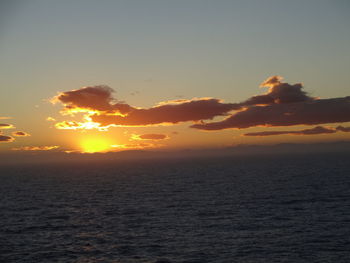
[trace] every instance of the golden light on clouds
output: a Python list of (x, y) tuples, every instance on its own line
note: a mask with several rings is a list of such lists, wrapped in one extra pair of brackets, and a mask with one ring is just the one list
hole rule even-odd
[(55, 126), (57, 129), (74, 130), (90, 130), (95, 129), (100, 131), (104, 131), (108, 130), (108, 127), (103, 127), (98, 123), (90, 121), (83, 122), (69, 121), (63, 121), (55, 124)]
[(54, 150), (59, 148), (59, 146), (25, 146), (23, 147), (18, 147), (12, 148), (12, 150), (17, 151), (47, 151)]

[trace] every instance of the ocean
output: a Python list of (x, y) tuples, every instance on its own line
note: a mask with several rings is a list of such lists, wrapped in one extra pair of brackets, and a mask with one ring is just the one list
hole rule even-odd
[(81, 162), (46, 164), (1, 165), (0, 173), (0, 262), (36, 262), (79, 262), (162, 263), (185, 262), (189, 263), (226, 262), (254, 263), (259, 262), (350, 262), (350, 154), (300, 154), (299, 155), (237, 156), (218, 158), (185, 158), (141, 160), (119, 160), (104, 162)]

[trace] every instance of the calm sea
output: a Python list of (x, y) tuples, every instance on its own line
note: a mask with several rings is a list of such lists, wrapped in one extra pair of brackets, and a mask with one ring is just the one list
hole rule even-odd
[(350, 262), (350, 156), (345, 154), (321, 155), (240, 157), (205, 159), (190, 159), (131, 161), (10, 166), (0, 166), (0, 262), (90, 262), (150, 262), (154, 263), (179, 262), (197, 263), (214, 262)]

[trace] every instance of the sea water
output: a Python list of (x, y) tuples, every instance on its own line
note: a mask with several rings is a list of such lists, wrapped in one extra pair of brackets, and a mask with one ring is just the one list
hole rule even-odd
[(227, 157), (221, 158), (164, 159), (81, 163), (21, 165), (3, 165), (0, 169), (0, 262), (90, 262), (123, 262), (127, 263), (156, 262), (229, 262), (350, 262), (350, 157), (345, 154), (313, 155), (301, 155)]

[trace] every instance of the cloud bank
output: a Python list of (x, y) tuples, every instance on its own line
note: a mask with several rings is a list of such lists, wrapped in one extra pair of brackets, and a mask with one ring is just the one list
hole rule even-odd
[(12, 150), (17, 151), (48, 151), (52, 150), (57, 149), (60, 147), (58, 146), (23, 146), (25, 147), (20, 147), (12, 148)]
[(300, 130), (294, 131), (266, 131), (258, 132), (246, 133), (242, 135), (245, 136), (264, 136), (285, 135), (311, 135), (326, 134), (330, 134), (335, 133), (339, 131), (344, 132), (350, 132), (350, 127), (347, 127), (339, 126), (335, 128), (319, 126), (313, 128)]
[[(283, 82), (282, 76), (272, 76), (263, 82), (260, 86), (268, 89), (266, 93), (253, 96), (242, 102), (234, 103), (224, 103), (221, 99), (211, 98), (195, 98), (188, 100), (166, 101), (149, 108), (141, 108), (132, 106), (113, 97), (114, 90), (107, 86), (93, 86), (60, 93), (52, 99), (53, 104), (58, 102), (63, 105), (62, 115), (73, 115), (77, 113), (84, 113), (83, 121), (61, 121), (54, 126), (59, 129), (96, 129), (105, 130), (113, 126), (137, 126), (172, 125), (184, 122), (195, 122), (190, 127), (195, 129), (211, 131), (227, 129), (239, 129), (262, 126), (320, 125), (330, 123), (341, 123), (350, 121), (350, 97), (321, 99), (310, 95), (304, 91), (302, 83), (291, 84)], [(216, 117), (222, 117), (217, 121), (210, 121)]]
[(190, 127), (205, 130), (219, 130), (233, 128), (246, 128), (258, 126), (282, 126), (305, 125), (313, 125), (331, 123), (347, 122), (350, 121), (350, 97), (343, 97), (345, 98), (325, 99), (321, 99), (309, 101), (284, 104), (275, 104), (263, 106), (253, 106), (241, 111), (240, 111), (221, 121), (216, 122), (193, 125)]
[[(85, 116), (85, 122), (91, 122), (98, 123), (100, 127), (117, 126), (143, 126), (165, 124), (173, 124), (190, 121), (199, 121), (207, 119), (212, 119), (217, 116), (224, 116), (231, 110), (239, 108), (237, 104), (224, 103), (220, 100), (211, 98), (203, 98), (188, 100), (181, 100), (165, 102), (150, 108), (137, 108), (123, 102), (119, 102), (112, 97), (113, 90), (106, 86), (96, 86), (92, 87), (87, 87), (77, 90), (69, 91), (60, 93), (51, 100), (54, 103), (58, 102), (62, 103), (64, 107), (61, 114), (73, 114), (81, 112), (88, 113)], [(65, 121), (56, 126), (58, 129), (85, 129), (84, 124), (80, 122), (71, 122)]]
[(134, 134), (132, 137), (133, 140), (163, 140), (168, 138), (168, 136), (164, 134), (142, 134), (140, 135)]
[(282, 78), (277, 75), (268, 79), (261, 84), (262, 87), (270, 87), (266, 94), (252, 97), (241, 104), (243, 109), (220, 121), (208, 123), (195, 124), (190, 127), (203, 130), (219, 130), (235, 128), (239, 129), (260, 126), (282, 126), (305, 125), (314, 125), (330, 123), (346, 122), (350, 121), (350, 97), (324, 99), (320, 99), (308, 96), (302, 89), (304, 87), (300, 84), (289, 85), (291, 84), (281, 82)]

